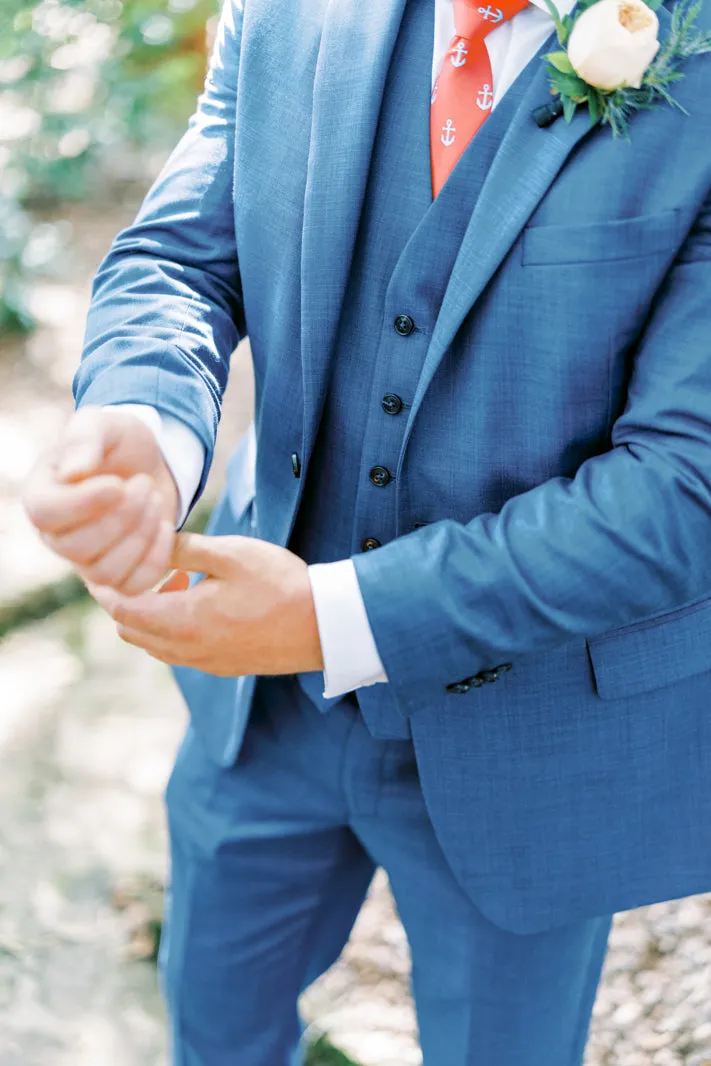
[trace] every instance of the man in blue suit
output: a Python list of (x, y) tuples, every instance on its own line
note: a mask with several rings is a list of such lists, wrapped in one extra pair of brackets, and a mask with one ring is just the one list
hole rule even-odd
[[(539, 127), (531, 114), (551, 99), (543, 55), (554, 46), (546, 1), (503, 10), (496, 29), (463, 30), (462, 0), (226, 0), (207, 84), (189, 128), (131, 226), (118, 236), (96, 279), (76, 397), (80, 408), (52, 459), (40, 465), (28, 493), (28, 509), (50, 544), (77, 565), (128, 641), (174, 665), (192, 720), (168, 789), (173, 877), (163, 963), (177, 1066), (284, 1066), (298, 1061), (297, 994), (339, 955), (377, 864), (386, 868), (413, 952), (413, 980), (425, 1066), (580, 1066), (613, 912), (711, 889), (711, 160), (711, 62), (691, 58), (675, 93), (690, 115), (666, 106), (635, 115), (627, 143), (579, 108), (573, 119)], [(256, 379), (256, 419), (230, 466), (229, 483), (206, 538), (175, 534), (209, 471), (231, 351), (249, 334)], [(490, 73), (476, 99), (482, 111), (446, 172), (440, 159), (469, 113), (438, 126), (433, 116), (471, 50)], [(150, 592), (169, 565), (206, 576), (188, 589), (181, 573)], [(660, 37), (669, 33), (671, 12), (660, 9)]]

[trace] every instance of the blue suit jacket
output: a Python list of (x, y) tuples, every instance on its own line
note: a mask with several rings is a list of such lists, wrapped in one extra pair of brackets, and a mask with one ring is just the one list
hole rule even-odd
[[(489, 917), (521, 932), (711, 887), (711, 154), (711, 58), (690, 59), (675, 94), (691, 115), (666, 107), (635, 116), (628, 144), (579, 113), (539, 130), (530, 112), (549, 98), (545, 66), (537, 59), (525, 70), (526, 90), (477, 201), (435, 326), (407, 426), (395, 480), (399, 531), (422, 519), (430, 524), (355, 560), (370, 621), (390, 680), (364, 697), (392, 701), (411, 723), (425, 796), (442, 845), (463, 885)], [(188, 131), (146, 200), (136, 223), (118, 237), (97, 277), (77, 395), (79, 403), (145, 402), (186, 421), (212, 453), (230, 354), (241, 336), (250, 335), (256, 375), (256, 429), (232, 464), (229, 505), (217, 525), (287, 544), (305, 479), (295, 480), (290, 457), (296, 451), (308, 471), (362, 203), (382, 91), (405, 0), (227, 0), (206, 89)], [(209, 749), (225, 765), (236, 758), (253, 682), (184, 676), (183, 684)], [(479, 682), (503, 662), (513, 666), (493, 684)], [(662, 36), (669, 30), (670, 13), (661, 9)], [(426, 285), (426, 263), (412, 282)]]

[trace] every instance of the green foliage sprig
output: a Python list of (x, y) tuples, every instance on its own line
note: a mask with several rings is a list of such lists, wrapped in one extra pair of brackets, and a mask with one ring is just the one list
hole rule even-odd
[[(555, 22), (558, 40), (562, 50), (550, 53), (543, 57), (549, 68), (551, 89), (560, 96), (566, 121), (571, 122), (578, 106), (587, 104), (592, 124), (599, 122), (610, 126), (614, 135), (629, 139), (629, 120), (639, 111), (653, 109), (663, 104), (667, 104), (687, 113), (672, 95), (671, 87), (685, 75), (680, 68), (684, 61), (694, 56), (711, 52), (711, 33), (701, 31), (694, 25), (702, 6), (701, 0), (680, 0), (672, 11), (670, 31), (646, 72), (640, 88), (626, 87), (608, 91), (591, 86), (577, 75), (568, 56), (567, 47), (570, 36), (578, 17), (599, 0), (579, 0), (574, 13), (561, 17), (552, 0), (545, 0)], [(651, 11), (661, 7), (662, 0), (645, 0)]]

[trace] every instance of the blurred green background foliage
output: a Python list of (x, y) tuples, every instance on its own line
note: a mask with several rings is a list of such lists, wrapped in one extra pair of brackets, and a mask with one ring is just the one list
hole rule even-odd
[(91, 198), (109, 198), (115, 184), (145, 177), (145, 159), (163, 153), (178, 139), (204, 81), (208, 35), (218, 8), (218, 0), (44, 0), (38, 3), (0, 0), (0, 333), (32, 328), (32, 318), (27, 301), (27, 284), (33, 275), (57, 273), (71, 254), (71, 224), (62, 217), (62, 206)]

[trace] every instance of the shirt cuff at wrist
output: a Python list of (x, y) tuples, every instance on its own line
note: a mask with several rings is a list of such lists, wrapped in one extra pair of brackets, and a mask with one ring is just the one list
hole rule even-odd
[(388, 681), (373, 637), (353, 562), (347, 559), (334, 563), (313, 565), (308, 568), (315, 608), (324, 663), (324, 698), (336, 698), (355, 689)]

